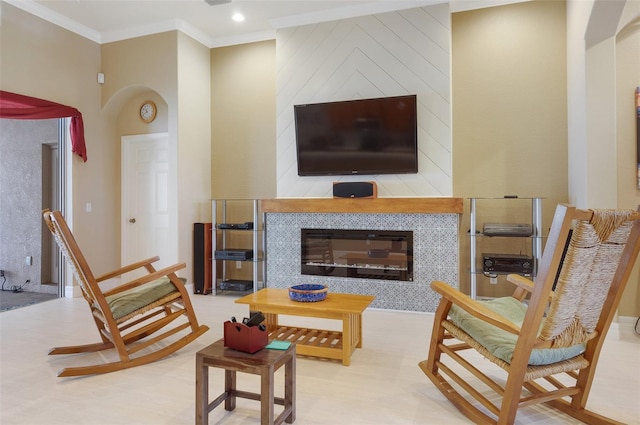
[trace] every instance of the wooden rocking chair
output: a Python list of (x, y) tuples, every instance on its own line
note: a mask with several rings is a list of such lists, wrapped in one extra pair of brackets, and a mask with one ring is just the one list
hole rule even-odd
[[(156, 257), (138, 262), (96, 278), (93, 274), (60, 212), (46, 210), (42, 213), (45, 221), (73, 271), (84, 297), (88, 303), (102, 341), (94, 344), (52, 348), (49, 355), (94, 352), (116, 347), (120, 361), (95, 365), (64, 368), (58, 373), (59, 377), (77, 376), (112, 372), (156, 361), (176, 351), (193, 341), (209, 329), (206, 325), (199, 325), (187, 291), (181, 279), (175, 273), (186, 266), (183, 262), (157, 271), (152, 264), (160, 259)], [(99, 283), (131, 271), (146, 268), (146, 275), (106, 291), (100, 288)], [(178, 338), (176, 334), (186, 329), (190, 332)], [(168, 344), (164, 339), (176, 335)], [(185, 316), (186, 320), (175, 320)]]
[[(545, 403), (581, 421), (592, 424), (613, 424), (618, 422), (585, 409), (602, 345), (640, 249), (640, 213), (629, 210), (578, 210), (573, 207), (558, 205), (534, 283), (519, 275), (509, 275), (508, 280), (516, 285), (514, 296), (485, 301), (476, 301), (440, 281), (433, 282), (431, 287), (443, 296), (435, 314), (428, 358), (418, 365), (441, 392), (466, 416), (477, 424), (514, 424), (517, 408), (538, 403)], [(482, 356), (506, 370), (506, 382), (481, 372)], [(489, 389), (496, 391), (499, 401), (495, 402), (485, 395)], [(528, 305), (523, 300), (530, 294)]]

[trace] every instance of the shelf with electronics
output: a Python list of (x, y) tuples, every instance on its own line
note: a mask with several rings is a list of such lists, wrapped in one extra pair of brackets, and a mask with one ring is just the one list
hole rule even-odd
[(214, 266), (212, 269), (213, 295), (224, 292), (254, 292), (265, 287), (266, 269), (265, 254), (266, 238), (264, 224), (264, 215), (261, 209), (261, 201), (256, 199), (213, 199), (212, 204), (212, 246)]
[(497, 284), (505, 275), (513, 273), (535, 278), (538, 263), (542, 255), (543, 240), (542, 217), (542, 197), (524, 198), (513, 196), (506, 196), (502, 198), (470, 198), (469, 233), (470, 271), (470, 295), (473, 299), (486, 296), (478, 292), (490, 292), (486, 285)]

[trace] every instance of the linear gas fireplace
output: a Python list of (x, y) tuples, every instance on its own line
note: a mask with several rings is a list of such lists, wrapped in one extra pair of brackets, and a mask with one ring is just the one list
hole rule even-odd
[(322, 229), (309, 229), (301, 228), (301, 274), (306, 275), (312, 275), (355, 278), (396, 280), (403, 281), (413, 281), (413, 232), (409, 231)]

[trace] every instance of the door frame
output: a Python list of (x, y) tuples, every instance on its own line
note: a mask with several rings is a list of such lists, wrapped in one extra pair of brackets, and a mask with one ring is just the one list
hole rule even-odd
[[(57, 172), (58, 178), (57, 207), (65, 218), (70, 230), (73, 231), (73, 163), (72, 144), (70, 130), (71, 117), (58, 119), (58, 159), (57, 164), (58, 168)], [(58, 297), (67, 297), (71, 298), (80, 294), (75, 292), (79, 287), (74, 284), (74, 274), (63, 253), (56, 244), (58, 268), (57, 272), (58, 286)]]

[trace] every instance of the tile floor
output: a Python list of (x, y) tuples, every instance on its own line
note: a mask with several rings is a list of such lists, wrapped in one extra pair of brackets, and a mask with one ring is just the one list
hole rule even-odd
[[(97, 341), (95, 330), (83, 298), (63, 298), (0, 313), (0, 422), (4, 425), (85, 425), (194, 424), (195, 351), (222, 337), (222, 323), (231, 316), (242, 317), (248, 313), (245, 305), (234, 304), (234, 297), (193, 295), (194, 305), (201, 321), (212, 328), (204, 336), (175, 354), (156, 363), (109, 374), (77, 378), (56, 378), (56, 371), (65, 366), (113, 358), (113, 352), (73, 356), (47, 356), (48, 349), (54, 346)], [(426, 354), (432, 319), (431, 314), (369, 309), (364, 314), (364, 346), (353, 355), (351, 366), (346, 367), (336, 362), (300, 357), (297, 363), (297, 418), (294, 424), (303, 425), (339, 424), (372, 425), (444, 424), (452, 425), (469, 423), (433, 386), (416, 365)], [(590, 408), (628, 424), (640, 424), (640, 338), (629, 324), (622, 326), (614, 325), (604, 347), (589, 404)], [(256, 401), (239, 399), (236, 411), (228, 412), (220, 406), (210, 414), (209, 424), (230, 425), (259, 424), (259, 406)], [(580, 423), (542, 406), (535, 406), (523, 410), (517, 417), (516, 424), (575, 424)], [(239, 387), (255, 392), (259, 385), (257, 376), (238, 374)], [(210, 372), (211, 396), (222, 391), (223, 373), (213, 368)], [(333, 329), (337, 323), (317, 319), (295, 318), (296, 324)], [(276, 374), (276, 395), (282, 396), (282, 375)]]

